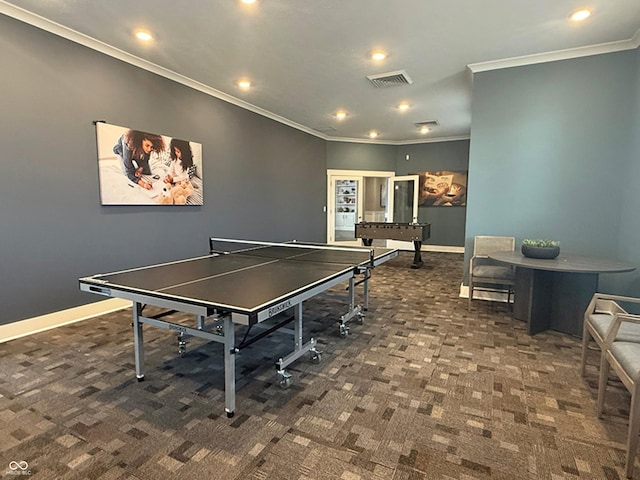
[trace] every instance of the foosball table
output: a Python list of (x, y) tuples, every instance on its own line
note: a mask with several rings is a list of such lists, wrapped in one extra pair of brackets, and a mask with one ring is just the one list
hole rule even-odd
[(420, 268), (423, 264), (421, 256), (421, 247), (423, 242), (430, 238), (430, 224), (426, 223), (401, 223), (379, 222), (363, 222), (355, 224), (355, 237), (362, 239), (363, 246), (371, 246), (374, 239), (381, 239), (413, 242), (414, 248), (414, 259), (411, 268)]

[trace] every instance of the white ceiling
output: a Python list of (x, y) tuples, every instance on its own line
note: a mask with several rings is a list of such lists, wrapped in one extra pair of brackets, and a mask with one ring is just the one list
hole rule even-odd
[[(640, 45), (640, 0), (623, 0), (499, 0), (259, 0), (249, 7), (238, 0), (0, 0), (0, 12), (44, 29), (326, 139), (395, 144), (469, 138), (471, 115), (471, 84), (473, 72), (635, 48)], [(404, 70), (414, 83), (377, 89), (366, 79), (368, 75)], [(585, 5), (593, 10), (593, 16), (579, 25), (570, 22), (567, 15)], [(156, 41), (144, 46), (131, 35), (138, 27), (151, 30)], [(421, 135), (414, 123), (435, 120), (439, 123), (428, 135)], [(389, 58), (377, 64), (367, 56), (374, 48), (389, 52)], [(235, 86), (240, 77), (250, 78), (255, 86), (247, 92)], [(337, 109), (344, 109), (349, 115), (340, 122), (334, 116)], [(395, 107), (403, 100), (412, 106), (404, 113)], [(381, 133), (373, 142), (366, 135), (372, 129)]]

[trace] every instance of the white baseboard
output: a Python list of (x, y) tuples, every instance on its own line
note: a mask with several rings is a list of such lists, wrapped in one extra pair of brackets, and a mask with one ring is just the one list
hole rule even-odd
[(0, 343), (26, 336), (73, 323), (126, 308), (131, 306), (131, 302), (127, 300), (117, 299), (114, 298), (72, 308), (48, 314), (3, 325), (0, 325)]
[(430, 245), (421, 245), (421, 251), (435, 252), (444, 253), (460, 253), (464, 254), (464, 247), (458, 246), (452, 246)]
[[(433, 252), (448, 253), (464, 253), (464, 246), (454, 246), (432, 245), (427, 245), (423, 244), (421, 247), (421, 251)], [(393, 240), (387, 240), (387, 248), (396, 248), (401, 250), (414, 251), (414, 247), (412, 242), (399, 241)]]
[[(490, 291), (476, 290), (474, 288), (474, 300), (485, 300), (497, 302), (501, 302), (506, 303), (508, 299), (507, 293), (494, 292)], [(460, 290), (459, 297), (468, 299), (469, 295), (469, 289), (468, 285), (460, 284)], [(512, 300), (513, 303), (513, 297)]]

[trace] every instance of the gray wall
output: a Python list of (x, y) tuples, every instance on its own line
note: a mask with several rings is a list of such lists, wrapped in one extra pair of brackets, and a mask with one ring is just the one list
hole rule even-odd
[(395, 171), (396, 147), (391, 145), (367, 144), (340, 142), (327, 142), (327, 169), (357, 170), (380, 171)]
[[(482, 73), (474, 76), (466, 241), (466, 257), (471, 252), (473, 236), (482, 234), (513, 235), (518, 239), (546, 237), (559, 240), (562, 248), (573, 252), (620, 259), (640, 265), (638, 218), (637, 186), (639, 149), (637, 143), (638, 121), (638, 54), (635, 50)], [(612, 288), (611, 279), (614, 275), (602, 275), (602, 289)], [(632, 275), (625, 278), (628, 286)]]
[[(402, 146), (337, 142), (329, 142), (327, 148), (327, 169), (394, 171), (398, 176), (425, 171), (452, 170), (468, 170), (469, 140), (415, 144)], [(466, 207), (419, 207), (418, 222), (431, 223), (431, 238), (424, 244), (443, 246), (464, 246)], [(409, 153), (409, 161), (405, 160), (405, 155)]]
[[(640, 268), (640, 195), (638, 195), (640, 176), (640, 47), (635, 52), (635, 60), (631, 62), (635, 67), (635, 84), (632, 94), (628, 100), (633, 107), (630, 132), (630, 145), (626, 173), (621, 179), (620, 198), (620, 216), (621, 220), (618, 241), (619, 256), (633, 261)], [(616, 276), (609, 281), (616, 282), (614, 291), (625, 291), (631, 294), (640, 294), (640, 274), (633, 273), (625, 276)]]
[[(469, 140), (439, 142), (401, 146), (397, 147), (396, 164), (396, 174), (401, 175), (430, 171), (453, 170), (464, 171), (468, 170), (469, 154)], [(420, 206), (418, 213), (418, 222), (431, 224), (431, 238), (425, 244), (445, 246), (464, 246), (466, 213), (466, 207), (444, 207)], [(409, 161), (405, 156), (409, 154)]]
[[(326, 141), (283, 125), (4, 16), (0, 15), (0, 87), (2, 94), (0, 141), (0, 196), (2, 205), (0, 212), (3, 286), (0, 295), (0, 325), (102, 299), (78, 290), (77, 279), (81, 276), (207, 253), (209, 236), (278, 240), (292, 239), (320, 241), (327, 239), (323, 207), (326, 202), (326, 178)], [(204, 207), (139, 206), (100, 206), (94, 121), (100, 119), (116, 124), (201, 142), (203, 150)]]
[[(618, 258), (640, 265), (637, 181), (640, 174), (640, 54), (638, 50), (476, 74), (474, 79), (472, 141), (399, 146), (327, 142), (172, 82), (4, 16), (0, 16), (0, 62), (3, 66), (0, 144), (1, 225), (2, 324), (100, 300), (77, 289), (77, 277), (205, 253), (210, 235), (271, 240), (325, 241), (325, 169), (388, 170), (401, 174), (429, 170), (470, 168), (466, 231), (463, 208), (421, 208), (420, 220), (433, 223), (432, 244), (469, 246), (474, 234), (507, 234), (522, 238), (542, 235), (555, 238), (572, 251)], [(202, 142), (205, 203), (203, 207), (101, 206), (99, 199), (94, 119)], [(605, 288), (623, 293), (640, 294), (639, 274), (603, 276)]]

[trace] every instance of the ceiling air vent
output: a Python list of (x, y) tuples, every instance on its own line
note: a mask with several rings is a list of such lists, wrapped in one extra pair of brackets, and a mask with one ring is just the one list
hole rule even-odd
[(317, 127), (313, 129), (321, 133), (328, 134), (332, 134), (338, 131), (337, 130), (337, 129), (333, 127), (329, 126), (325, 126), (321, 127)]
[(416, 121), (415, 126), (419, 128), (426, 127), (433, 127), (439, 125), (438, 121), (436, 120), (431, 121), (417, 122)]
[(412, 81), (404, 70), (399, 70), (401, 71), (397, 71), (367, 76), (367, 78), (375, 87), (380, 88), (384, 88), (394, 86), (405, 85), (412, 84)]

